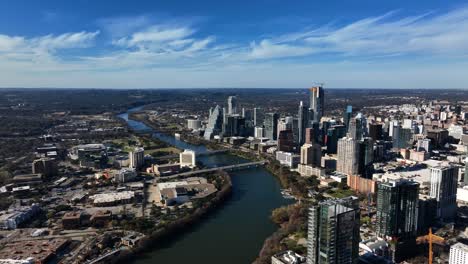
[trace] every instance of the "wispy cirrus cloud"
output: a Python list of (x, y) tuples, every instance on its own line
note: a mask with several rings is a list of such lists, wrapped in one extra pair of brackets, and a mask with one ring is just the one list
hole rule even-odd
[[(313, 27), (309, 25), (295, 32), (268, 33), (268, 37), (224, 41), (227, 32), (206, 32), (198, 23), (178, 21), (172, 18), (167, 20), (146, 16), (110, 18), (98, 20), (95, 30), (57, 34), (49, 34), (35, 37), (0, 35), (0, 70), (15, 71), (16, 76), (20, 73), (61, 74), (65, 72), (88, 72), (94, 75), (105, 72), (107, 77), (112, 73), (118, 74), (140, 72), (191, 72), (190, 76), (202, 72), (206, 73), (217, 72), (228, 78), (231, 72), (237, 71), (236, 79), (240, 79), (241, 73), (254, 78), (256, 74), (246, 74), (255, 71), (262, 71), (265, 81), (269, 71), (276, 75), (281, 73), (287, 63), (289, 69), (315, 71), (321, 68), (317, 61), (326, 56), (327, 69), (331, 70), (335, 67), (342, 70), (341, 76), (354, 72), (348, 78), (354, 81), (355, 76), (360, 76), (355, 70), (371, 61), (377, 61), (379, 65), (387, 62), (387, 71), (383, 73), (375, 72), (375, 76), (384, 76), (392, 68), (391, 63), (411, 65), (408, 58), (417, 57), (447, 66), (456, 61), (455, 56), (468, 56), (468, 15), (468, 6), (444, 13), (430, 12), (412, 16), (402, 16), (400, 10), (343, 24), (330, 23)], [(83, 49), (85, 54), (78, 55), (65, 52), (70, 49)], [(346, 67), (342, 66), (343, 61), (351, 61), (354, 66)], [(392, 78), (399, 73), (392, 71)], [(265, 36), (264, 32), (259, 32), (258, 36)], [(99, 52), (95, 52), (95, 46), (99, 46)], [(436, 71), (432, 68), (424, 72)], [(321, 75), (326, 75), (326, 71), (321, 71)], [(459, 70), (452, 71), (459, 75)]]
[[(367, 18), (342, 26), (329, 25), (311, 30), (288, 33), (271, 39), (261, 40), (271, 44), (265, 46), (262, 52), (266, 54), (273, 53), (273, 57), (296, 56), (294, 50), (311, 50), (310, 54), (332, 53), (345, 56), (361, 56), (365, 57), (372, 56), (407, 55), (441, 55), (468, 54), (468, 34), (463, 34), (468, 31), (468, 8), (463, 8), (443, 14), (427, 13), (416, 16), (402, 17), (397, 17), (398, 12), (393, 11), (380, 16)], [(255, 45), (251, 51), (252, 56), (259, 52)], [(275, 47), (283, 45), (291, 49), (279, 49)]]

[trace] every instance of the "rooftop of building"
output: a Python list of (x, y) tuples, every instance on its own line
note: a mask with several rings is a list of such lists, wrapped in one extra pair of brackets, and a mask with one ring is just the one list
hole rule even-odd
[(467, 252), (468, 252), (468, 245), (464, 244), (460, 242), (458, 243), (457, 243), (451, 246), (451, 249), (456, 249), (461, 250)]

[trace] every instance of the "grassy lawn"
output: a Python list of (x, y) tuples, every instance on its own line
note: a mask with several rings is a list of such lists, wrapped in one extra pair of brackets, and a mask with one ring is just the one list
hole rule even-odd
[(147, 154), (151, 155), (152, 153), (161, 152), (168, 152), (173, 154), (177, 154), (181, 152), (181, 150), (174, 147), (167, 147), (165, 148), (161, 148), (155, 149), (145, 150), (145, 154)]

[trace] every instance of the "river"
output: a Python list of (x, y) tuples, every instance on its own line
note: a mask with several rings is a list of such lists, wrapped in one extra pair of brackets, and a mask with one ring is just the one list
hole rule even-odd
[[(188, 232), (167, 241), (159, 245), (155, 245), (155, 249), (138, 257), (133, 263), (137, 264), (166, 263), (180, 264), (191, 263), (218, 264), (236, 264), (251, 263), (257, 256), (266, 238), (278, 229), (269, 218), (273, 209), (291, 202), (283, 198), (280, 192), (280, 183), (265, 168), (259, 167), (231, 173), (233, 188), (232, 197), (225, 202), (220, 209), (208, 215)], [(218, 154), (198, 158), (202, 163), (210, 167), (234, 164), (247, 161), (239, 157), (227, 154)], [(172, 136), (153, 132), (153, 136), (180, 148), (195, 150), (200, 153), (208, 150), (203, 146), (195, 146), (176, 139)], [(128, 113), (142, 108), (132, 108), (119, 116), (127, 121), (130, 127), (139, 131), (152, 131), (149, 127), (140, 122), (128, 119)]]

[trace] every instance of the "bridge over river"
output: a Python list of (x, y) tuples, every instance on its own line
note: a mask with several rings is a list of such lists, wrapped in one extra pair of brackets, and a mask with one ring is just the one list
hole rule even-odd
[(217, 167), (205, 169), (197, 170), (181, 173), (176, 174), (168, 176), (158, 177), (159, 178), (169, 179), (174, 178), (183, 177), (187, 177), (199, 174), (207, 173), (216, 171), (220, 170), (229, 171), (234, 171), (251, 168), (260, 166), (265, 164), (267, 162), (265, 161), (258, 161), (256, 162), (249, 162), (243, 163), (224, 166)]

